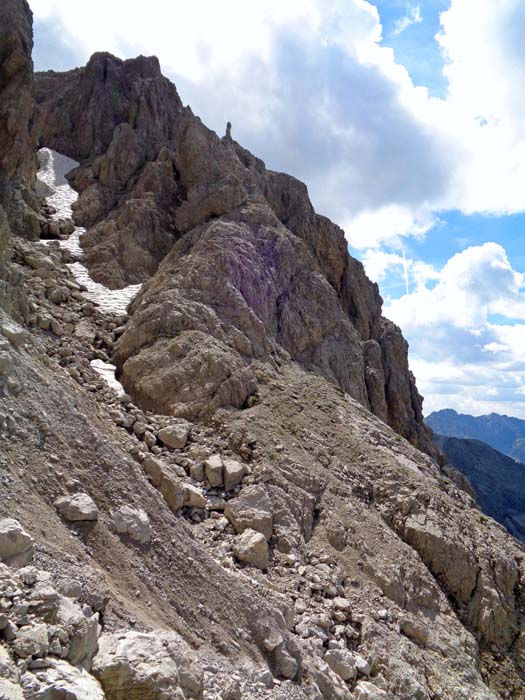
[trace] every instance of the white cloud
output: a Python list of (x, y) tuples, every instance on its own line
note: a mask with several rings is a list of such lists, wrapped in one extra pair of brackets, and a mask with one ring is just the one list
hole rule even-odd
[(399, 35), (404, 31), (410, 26), (414, 24), (420, 24), (423, 20), (419, 5), (408, 8), (407, 14), (401, 18), (396, 22), (392, 33), (395, 35)]
[[(479, 414), (489, 411), (510, 412), (525, 417), (525, 298), (524, 275), (513, 269), (502, 246), (495, 243), (486, 243), (480, 246), (472, 246), (452, 257), (439, 272), (428, 271), (429, 278), (438, 281), (431, 289), (422, 282), (416, 291), (388, 303), (385, 314), (401, 326), (410, 345), (411, 355), (411, 366), (418, 380), (418, 387), (425, 397), (425, 412), (446, 407)], [(494, 314), (518, 323), (495, 324), (490, 320)]]
[(380, 282), (384, 279), (388, 271), (394, 268), (399, 268), (404, 271), (409, 263), (404, 256), (394, 253), (389, 253), (382, 250), (368, 249), (362, 260), (367, 274), (373, 281)]
[[(86, 57), (95, 50), (108, 50), (122, 56), (157, 53), (165, 71), (173, 77), (183, 97), (207, 123), (221, 133), (227, 120), (233, 123), (235, 137), (267, 161), (270, 167), (285, 170), (307, 181), (315, 206), (346, 227), (353, 247), (371, 247), (406, 236), (421, 236), (438, 221), (435, 212), (448, 208), (498, 213), (524, 209), (525, 149), (523, 120), (525, 91), (519, 89), (524, 59), (517, 27), (522, 5), (521, 0), (452, 0), (450, 10), (442, 15), (444, 27), (438, 39), (448, 61), (446, 72), (450, 87), (447, 99), (430, 98), (426, 89), (414, 86), (405, 68), (397, 63), (393, 51), (380, 43), (382, 30), (377, 9), (365, 0), (257, 0), (246, 4), (233, 0), (199, 0), (189, 3), (150, 0), (146, 8), (140, 0), (92, 0), (89, 4), (60, 0), (33, 0), (32, 8), (38, 21), (60, 27), (62, 39)], [(417, 5), (406, 14), (409, 22), (419, 22), (422, 16)]]

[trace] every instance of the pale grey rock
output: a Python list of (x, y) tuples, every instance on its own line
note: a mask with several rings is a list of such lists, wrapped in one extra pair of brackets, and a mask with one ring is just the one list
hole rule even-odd
[(165, 466), (161, 460), (154, 457), (150, 455), (146, 455), (143, 464), (143, 468), (150, 478), (151, 482), (154, 486), (158, 488), (162, 480), (162, 476), (165, 468)]
[(46, 624), (33, 624), (22, 627), (17, 634), (16, 638), (12, 643), (12, 649), (20, 658), (24, 659), (29, 656), (36, 657), (43, 657), (47, 655), (49, 649), (48, 634), (48, 630)]
[(168, 506), (173, 512), (177, 512), (184, 504), (185, 490), (183, 485), (175, 474), (171, 469), (167, 468), (163, 470), (159, 489)]
[(427, 645), (429, 637), (429, 630), (427, 625), (409, 619), (405, 619), (400, 622), (401, 632), (409, 638), (423, 646)]
[(379, 688), (373, 684), (367, 681), (360, 681), (357, 685), (354, 691), (354, 696), (355, 700), (389, 700), (389, 696), (387, 692)]
[(184, 492), (184, 498), (183, 505), (189, 507), (204, 509), (206, 506), (206, 499), (201, 489), (191, 484), (184, 484), (183, 488)]
[(279, 675), (287, 679), (293, 680), (297, 674), (299, 666), (297, 660), (289, 653), (284, 645), (277, 648), (274, 655), (274, 659), (278, 670)]
[(25, 329), (11, 319), (0, 309), (0, 331), (5, 338), (16, 348), (21, 348), (25, 346), (28, 340), (29, 335)]
[(371, 666), (369, 662), (365, 658), (358, 654), (354, 654), (354, 658), (358, 675), (369, 676), (371, 672)]
[(24, 700), (24, 696), (20, 684), (20, 674), (18, 669), (8, 651), (4, 645), (0, 645), (0, 698), (7, 700)]
[(159, 439), (166, 445), (174, 449), (185, 448), (191, 429), (191, 424), (185, 421), (172, 424), (160, 430), (158, 434)]
[(216, 454), (207, 458), (204, 462), (206, 477), (211, 487), (218, 487), (223, 485), (223, 462), (221, 456)]
[(117, 533), (127, 535), (134, 541), (140, 544), (148, 544), (151, 540), (152, 528), (147, 513), (142, 509), (124, 505), (113, 513), (113, 520)]
[(200, 482), (204, 481), (205, 477), (205, 473), (204, 464), (201, 462), (195, 462), (190, 467), (190, 477), (196, 481)]
[(173, 468), (158, 459), (148, 455), (145, 459), (143, 465), (145, 471), (151, 479), (151, 483), (160, 491), (169, 508), (176, 513), (184, 504), (184, 486), (175, 472)]
[(81, 522), (85, 521), (94, 522), (98, 520), (98, 509), (92, 498), (87, 493), (75, 493), (75, 494), (64, 496), (57, 499), (54, 504), (60, 514), (67, 520), (73, 522)]
[(241, 484), (246, 473), (246, 469), (244, 465), (236, 460), (229, 458), (223, 459), (224, 477), (224, 487), (225, 491), (231, 491), (237, 486)]
[(78, 668), (63, 660), (50, 659), (44, 673), (25, 673), (22, 679), (22, 683), (30, 700), (106, 700), (99, 682), (82, 668)]
[(190, 658), (185, 644), (177, 634), (168, 632), (141, 633), (132, 631), (112, 634), (103, 634), (100, 638), (98, 651), (93, 661), (92, 673), (98, 678), (108, 700), (167, 700), (167, 698), (183, 698), (185, 689), (190, 697), (200, 698), (202, 691), (202, 681), (190, 668)]
[(356, 674), (356, 661), (354, 656), (350, 651), (341, 649), (333, 649), (335, 650), (330, 650), (325, 654), (324, 659), (333, 671), (345, 681), (355, 678)]
[(0, 560), (9, 565), (17, 567), (23, 567), (32, 561), (33, 555), (33, 538), (24, 529), (18, 521), (11, 518), (5, 518), (0, 521)]
[(251, 529), (244, 529), (244, 531), (236, 538), (233, 549), (236, 558), (244, 563), (250, 564), (262, 570), (267, 569), (269, 553), (267, 541), (264, 535)]
[(246, 529), (254, 530), (263, 534), (268, 541), (272, 537), (273, 509), (272, 503), (263, 486), (256, 485), (244, 488), (238, 496), (228, 501), (224, 512), (225, 516), (231, 523), (238, 534), (242, 533)]
[(61, 598), (57, 613), (57, 623), (67, 632), (69, 640), (69, 647), (67, 655), (67, 660), (72, 664), (89, 670), (91, 666), (91, 660), (97, 648), (98, 638), (100, 632), (98, 612), (88, 619), (82, 612), (78, 605), (68, 598)]

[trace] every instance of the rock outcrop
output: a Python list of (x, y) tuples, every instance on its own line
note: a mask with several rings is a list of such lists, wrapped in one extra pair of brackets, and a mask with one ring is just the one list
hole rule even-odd
[(40, 235), (41, 222), (36, 212), (37, 202), (33, 191), (36, 175), (35, 139), (30, 129), (35, 110), (34, 98), (33, 67), (31, 56), (32, 44), (32, 16), (27, 2), (18, 0), (5, 0), (0, 7), (0, 306), (19, 318), (26, 313), (25, 298), (22, 288), (20, 270), (12, 262), (11, 233), (34, 239)]
[(76, 222), (89, 229), (82, 239), (87, 265), (95, 279), (113, 287), (150, 279), (132, 308), (133, 319), (120, 341), (116, 357), (126, 389), (144, 406), (191, 419), (224, 405), (242, 408), (258, 391), (252, 364), (255, 360), (280, 364), (291, 359), (333, 381), (412, 442), (431, 453), (434, 449), (422, 420), (421, 400), (408, 369), (406, 344), (397, 326), (381, 318), (381, 300), (377, 286), (368, 280), (360, 263), (350, 257), (342, 229), (314, 212), (305, 185), (285, 174), (268, 171), (263, 163), (230, 138), (220, 139), (181, 103), (174, 86), (161, 75), (157, 59), (141, 57), (124, 62), (108, 54), (95, 54), (85, 68), (62, 73), (37, 74), (40, 143), (78, 160), (82, 165), (68, 176), (80, 195), (75, 211)]

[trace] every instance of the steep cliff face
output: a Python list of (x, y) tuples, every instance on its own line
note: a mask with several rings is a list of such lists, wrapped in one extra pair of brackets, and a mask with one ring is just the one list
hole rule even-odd
[(360, 263), (349, 256), (343, 230), (313, 210), (305, 185), (288, 175), (267, 170), (265, 164), (226, 135), (222, 140), (187, 109), (183, 108), (174, 86), (162, 76), (155, 57), (122, 61), (108, 54), (95, 54), (85, 68), (63, 73), (37, 74), (40, 142), (82, 162), (69, 178), (80, 194), (74, 219), (89, 230), (82, 239), (88, 266), (94, 278), (112, 287), (149, 280), (132, 308), (133, 318), (119, 344), (116, 357), (124, 384), (140, 404), (176, 415), (194, 418), (222, 406), (242, 407), (255, 399), (257, 383), (252, 364), (257, 361), (280, 363), (292, 360), (330, 379), (420, 448), (432, 453), (433, 447), (421, 415), (421, 400), (408, 370), (407, 347), (398, 328), (381, 318), (381, 300), (377, 286), (368, 280)]
[(73, 186), (82, 193), (76, 206), (76, 221), (90, 230), (82, 240), (86, 253), (86, 261), (94, 278), (112, 288), (141, 282), (151, 276), (171, 247), (176, 234), (175, 211), (183, 195), (174, 164), (175, 157), (172, 148), (178, 123), (182, 117), (183, 108), (174, 86), (161, 75), (158, 59), (141, 57), (124, 62), (108, 54), (99, 53), (93, 56), (86, 67), (60, 74), (52, 72), (37, 74), (36, 88), (39, 142), (82, 163), (72, 175)]
[(40, 233), (40, 220), (35, 211), (37, 202), (32, 192), (36, 171), (36, 160), (34, 154), (34, 138), (31, 134), (31, 125), (35, 108), (33, 96), (33, 68), (31, 56), (32, 44), (32, 16), (27, 2), (16, 0), (5, 0), (0, 7), (0, 306), (17, 315), (24, 315), (25, 305), (19, 269), (11, 263), (12, 249), (10, 238), (12, 232), (30, 238), (37, 238)]
[(32, 48), (32, 16), (27, 2), (22, 3), (15, 0), (4, 0), (0, 7), (0, 131), (0, 178), (4, 180), (25, 182), (29, 184), (34, 182), (36, 170), (33, 154), (34, 145), (30, 132), (31, 124), (34, 114)]

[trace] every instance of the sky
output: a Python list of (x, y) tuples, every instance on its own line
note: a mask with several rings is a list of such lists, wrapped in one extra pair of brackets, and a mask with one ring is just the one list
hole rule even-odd
[(371, 279), (378, 282), (384, 301), (384, 314), (400, 325), (410, 345), (410, 364), (424, 398), (424, 414), (446, 407), (477, 415), (493, 412), (525, 418), (525, 46), (525, 3), (521, 0), (375, 0), (195, 0), (191, 3), (174, 0), (89, 0), (29, 0), (35, 17), (35, 69), (63, 70), (84, 64), (93, 51), (106, 50), (123, 57), (157, 54), (165, 75), (174, 81), (184, 102), (222, 136), (227, 121), (233, 122), (232, 136), (276, 170), (286, 171), (306, 182), (314, 207), (344, 228), (351, 253), (362, 260)]

